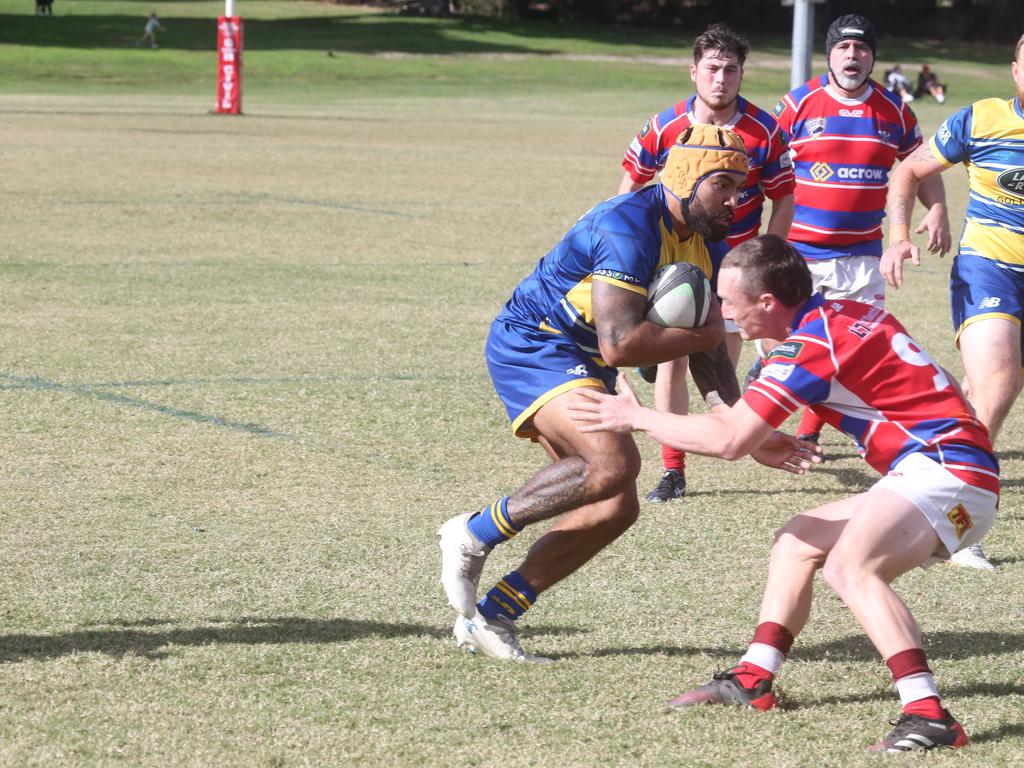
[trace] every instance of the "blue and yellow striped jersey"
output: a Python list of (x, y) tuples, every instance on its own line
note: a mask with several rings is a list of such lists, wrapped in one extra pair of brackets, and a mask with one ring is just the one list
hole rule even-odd
[(676, 262), (691, 262), (711, 277), (712, 261), (703, 238), (695, 233), (685, 241), (680, 241), (673, 231), (661, 184), (654, 184), (636, 192), (614, 197), (599, 204), (582, 216), (556, 246), (539, 261), (532, 273), (519, 284), (497, 318), (502, 321), (564, 335), (590, 356), (600, 357), (591, 302), (591, 288), (595, 280), (607, 282), (645, 296), (652, 277), (660, 267)]
[(963, 162), (968, 171), (970, 193), (964, 229), (960, 244), (960, 252), (990, 259), (1019, 268), (1024, 268), (1024, 112), (1018, 99), (1005, 100), (992, 98), (979, 101), (949, 117), (939, 128), (930, 143), (933, 154), (950, 165)]

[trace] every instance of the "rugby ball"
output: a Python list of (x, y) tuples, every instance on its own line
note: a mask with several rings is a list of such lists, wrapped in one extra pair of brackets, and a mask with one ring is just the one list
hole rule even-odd
[(689, 263), (679, 262), (664, 266), (655, 274), (649, 286), (646, 319), (660, 326), (678, 328), (692, 328), (704, 325), (707, 319), (709, 311), (711, 291), (709, 280), (699, 268)]

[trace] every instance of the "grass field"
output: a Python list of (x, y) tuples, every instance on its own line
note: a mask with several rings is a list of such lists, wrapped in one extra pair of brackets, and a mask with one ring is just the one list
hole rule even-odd
[[(481, 363), (486, 327), (515, 284), (578, 216), (617, 187), (622, 151), (645, 117), (689, 92), (679, 58), (691, 35), (404, 19), (358, 9), (299, 2), (242, 2), (247, 25), (244, 118), (213, 116), (215, 3), (55, 0), (55, 18), (34, 18), (27, 0), (0, 0), (0, 196), (4, 250), (0, 265), (0, 400), (4, 425), (0, 495), (0, 765), (285, 766), (318, 765), (520, 766), (877, 765), (860, 748), (883, 735), (898, 709), (887, 671), (848, 613), (822, 584), (814, 614), (780, 680), (787, 707), (774, 715), (712, 710), (669, 713), (663, 701), (735, 660), (752, 633), (772, 533), (793, 511), (863, 489), (873, 474), (835, 432), (825, 442), (832, 461), (804, 480), (741, 463), (692, 458), (686, 502), (655, 509), (581, 573), (544, 595), (523, 624), (524, 645), (559, 660), (549, 667), (510, 667), (455, 652), (432, 534), (444, 519), (515, 488), (544, 461), (538, 448), (514, 440)], [(898, 588), (919, 617), (940, 685), (976, 743), (959, 754), (932, 754), (928, 765), (1017, 766), (1024, 741), (1024, 514), (1024, 425), (1018, 408), (1003, 431), (1003, 508), (986, 546), (999, 568), (993, 575), (940, 567), (904, 576)], [(894, 61), (930, 60), (952, 85), (950, 103), (917, 109), (927, 128), (975, 97), (1011, 94), (1005, 50), (887, 41)], [(946, 262), (929, 259), (889, 303), (940, 362), (959, 372), (946, 311)], [(788, 85), (785, 42), (756, 40), (745, 92), (768, 108)], [(536, 530), (494, 553), (484, 580), (514, 568)], [(152, 6), (168, 28), (156, 52), (131, 46)], [(963, 215), (965, 181), (958, 170), (946, 175), (954, 221)], [(657, 446), (644, 440), (643, 486), (658, 477)]]

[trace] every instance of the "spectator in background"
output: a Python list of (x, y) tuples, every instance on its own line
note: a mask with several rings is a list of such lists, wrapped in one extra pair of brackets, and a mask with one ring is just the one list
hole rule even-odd
[(52, 0), (36, 0), (36, 15), (52, 15)]
[(149, 17), (145, 25), (143, 36), (135, 42), (138, 47), (145, 43), (149, 43), (150, 47), (154, 49), (158, 47), (155, 35), (157, 31), (165, 31), (165, 29), (160, 23), (156, 11), (150, 13)]
[(920, 97), (927, 93), (931, 94), (941, 105), (945, 100), (945, 95), (946, 85), (939, 82), (937, 75), (931, 70), (928, 65), (922, 65), (914, 95)]
[(911, 84), (909, 79), (902, 71), (901, 65), (897, 64), (885, 73), (885, 85), (888, 90), (900, 96), (904, 102), (912, 102), (915, 97), (911, 90)]

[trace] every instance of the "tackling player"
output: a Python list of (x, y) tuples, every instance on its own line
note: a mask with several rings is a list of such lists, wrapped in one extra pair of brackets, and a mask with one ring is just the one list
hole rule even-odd
[[(773, 201), (767, 232), (786, 238), (793, 216), (793, 176), (784, 135), (773, 117), (739, 95), (749, 43), (724, 24), (714, 24), (695, 39), (689, 72), (696, 92), (683, 101), (649, 118), (629, 146), (622, 162), (625, 172), (619, 187), (620, 193), (638, 190), (651, 181), (664, 164), (669, 150), (679, 135), (691, 125), (699, 123), (728, 127), (741, 138), (750, 159), (750, 171), (739, 192), (734, 219), (723, 245), (712, 249), (713, 272), (708, 274), (714, 285), (716, 265), (727, 250), (759, 233), (765, 197)], [(682, 414), (688, 413), (689, 395), (686, 383), (687, 359), (683, 359), (658, 365), (655, 383), (655, 401), (657, 409)], [(664, 502), (685, 495), (685, 453), (662, 445), (663, 475), (656, 487), (644, 498), (651, 502)], [(742, 343), (736, 328), (727, 320), (725, 327), (730, 357), (735, 367)]]
[[(544, 447), (552, 461), (511, 495), (503, 495), (478, 512), (458, 515), (442, 525), (437, 535), (442, 554), (442, 582), (449, 601), (459, 612), (453, 631), (458, 644), (488, 656), (517, 661), (546, 660), (525, 654), (518, 641), (514, 622), (535, 603), (537, 596), (579, 568), (633, 524), (639, 512), (635, 481), (640, 469), (640, 453), (630, 435), (580, 433), (566, 411), (574, 390), (614, 391), (616, 367), (650, 364), (695, 353), (694, 378), (709, 404), (731, 403), (739, 396), (738, 384), (724, 348), (721, 312), (714, 298), (707, 326), (690, 330), (660, 327), (645, 319), (647, 287), (658, 267), (683, 260), (710, 272), (707, 243), (723, 239), (732, 220), (738, 189), (747, 175), (748, 161), (741, 140), (728, 129), (701, 125), (684, 132), (670, 152), (660, 184), (606, 201), (587, 212), (519, 285), (491, 327), (486, 346), (487, 365), (495, 387), (506, 408), (516, 436), (534, 439)], [(489, 552), (531, 524), (559, 516), (559, 520), (533, 544), (522, 564), (497, 582), (477, 604), (478, 583)], [(763, 463), (799, 473), (811, 462), (791, 437), (778, 434), (766, 443), (756, 457)]]
[[(898, 288), (903, 284), (903, 261), (909, 258), (920, 266), (920, 249), (909, 242), (909, 222), (915, 194), (921, 184), (962, 162), (967, 168), (970, 191), (964, 231), (952, 266), (950, 284), (953, 327), (967, 379), (970, 400), (995, 443), (1005, 418), (1021, 390), (1022, 337), (1021, 324), (1024, 319), (1024, 35), (1016, 44), (1011, 69), (1016, 88), (1016, 99), (983, 99), (949, 117), (925, 146), (916, 151), (894, 174), (888, 197), (890, 224), (889, 245), (882, 258), (880, 270), (891, 287)], [(986, 569), (994, 568), (978, 546), (958, 563)]]
[(850, 609), (890, 668), (903, 709), (893, 731), (869, 750), (895, 752), (967, 745), (965, 730), (942, 706), (916, 621), (890, 585), (900, 575), (980, 540), (995, 520), (999, 491), (999, 470), (986, 432), (950, 375), (931, 360), (893, 316), (881, 308), (857, 301), (828, 299), (812, 291), (812, 278), (805, 260), (785, 241), (767, 234), (735, 248), (722, 263), (719, 286), (723, 315), (736, 320), (745, 338), (785, 338), (771, 353), (761, 376), (730, 411), (678, 417), (642, 407), (623, 378), (618, 397), (590, 390), (578, 392), (568, 410), (582, 430), (642, 431), (685, 450), (734, 460), (744, 455), (803, 405), (858, 441), (868, 463), (884, 476), (866, 492), (798, 514), (778, 532), (772, 551), (758, 625), (749, 648), (738, 664), (705, 685), (669, 701), (676, 708), (702, 704), (737, 704), (767, 711), (778, 704), (771, 687), (795, 639), (809, 619), (816, 570)]

